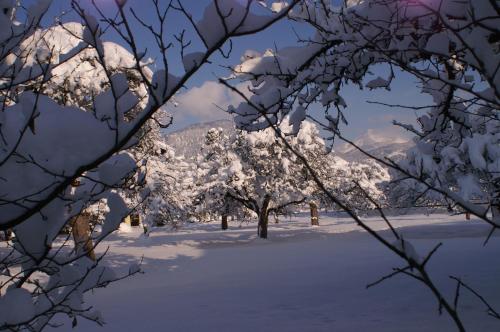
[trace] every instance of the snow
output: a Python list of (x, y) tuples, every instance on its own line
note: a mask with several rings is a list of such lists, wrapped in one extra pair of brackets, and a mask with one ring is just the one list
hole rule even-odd
[(432, 53), (443, 55), (441, 54), (447, 54), (449, 51), (449, 47), (450, 41), (449, 37), (445, 34), (441, 33), (442, 34), (436, 34), (430, 37), (428, 41), (426, 46), (426, 50)]
[(228, 135), (233, 135), (235, 130), (234, 127), (234, 122), (230, 120), (220, 120), (218, 121), (213, 121), (196, 124), (168, 134), (166, 138), (166, 143), (170, 146), (172, 146), (175, 151), (176, 155), (183, 156), (187, 159), (195, 159), (204, 144), (206, 134), (210, 128), (223, 128)]
[(379, 76), (377, 78), (370, 81), (366, 84), (366, 87), (370, 88), (368, 89), (384, 88), (388, 90), (390, 90), (390, 80), (385, 79)]
[(133, 227), (126, 223), (121, 223), (118, 229), (118, 231), (120, 234), (127, 233), (132, 233), (133, 231)]
[[(349, 219), (338, 215), (320, 216), (320, 227), (310, 227), (305, 214), (270, 226), (270, 239), (264, 240), (257, 239), (255, 222), (231, 221), (229, 231), (221, 231), (219, 223), (189, 224), (175, 232), (167, 228), (154, 228), (148, 237), (142, 236), (142, 229), (136, 228), (130, 233), (115, 233), (104, 241), (101, 250), (110, 249), (104, 264), (128, 270), (130, 265), (144, 259), (141, 269), (145, 272), (96, 292), (88, 297), (89, 303), (101, 311), (106, 325), (102, 328), (86, 321), (79, 321), (74, 331), (303, 331), (456, 331), (454, 325), (446, 315), (438, 316), (436, 301), (428, 289), (408, 277), (399, 276), (367, 290), (366, 285), (391, 272), (393, 267), (402, 267), (403, 262), (362, 231)], [(407, 250), (408, 241), (422, 257), (439, 242), (445, 242), (429, 264), (430, 274), (449, 298), (453, 297), (455, 285), (447, 275), (458, 276), (482, 293), (494, 307), (500, 306), (500, 289), (497, 282), (500, 275), (500, 266), (496, 265), (500, 243), (495, 236), (485, 248), (482, 243), (489, 229), (477, 220), (465, 221), (463, 216), (431, 215), (392, 216), (395, 226), (403, 233)], [(468, 331), (499, 331), (499, 322), (488, 316), (480, 302), (463, 291), (460, 298), (459, 311), (463, 316)], [(378, 230), (388, 229), (382, 220), (371, 217), (365, 219), (369, 225)], [(390, 239), (390, 232), (383, 232), (384, 236)], [(69, 327), (70, 321), (61, 321)]]
[(190, 53), (184, 56), (183, 59), (183, 64), (186, 72), (190, 71), (194, 68), (200, 66), (205, 55), (205, 53), (201, 52), (193, 52), (195, 53)]
[[(106, 311), (113, 322), (145, 325), (116, 318), (111, 310), (123, 304), (140, 307), (120, 311), (135, 312), (161, 329), (165, 318), (174, 330), (241, 329), (353, 329), (408, 330), (401, 323), (425, 321), (434, 330), (449, 327), (440, 321), (426, 320), (432, 299), (423, 298), (410, 284), (391, 284), (382, 295), (399, 297), (386, 308), (379, 303), (387, 302), (355, 291), (361, 276), (373, 279), (398, 263), (377, 248), (364, 233), (353, 233), (353, 224), (338, 218), (326, 219), (322, 227), (310, 228), (305, 220), (300, 223), (287, 222), (274, 227), (270, 241), (257, 240), (253, 223), (226, 233), (217, 232), (218, 224), (195, 225), (175, 234), (161, 229), (139, 236), (137, 231), (119, 232), (104, 242), (113, 248), (104, 266), (96, 266), (86, 256), (78, 259), (57, 256), (62, 242), (52, 244), (62, 226), (89, 202), (104, 199), (110, 207), (96, 243), (117, 228), (129, 207), (117, 191), (106, 192), (107, 187), (120, 186), (123, 178), (137, 168), (130, 155), (118, 154), (102, 164), (102, 160), (118, 150), (158, 106), (169, 100), (205, 59), (229, 37), (263, 29), (273, 16), (248, 15), (243, 2), (223, 0), (210, 3), (199, 22), (193, 25), (209, 53), (191, 53), (182, 58), (189, 75), (178, 77), (168, 73), (168, 66), (154, 74), (133, 67), (142, 65), (120, 45), (102, 42), (99, 21), (82, 10), (83, 25), (68, 24), (75, 37), (60, 39), (69, 32), (62, 26), (33, 32), (51, 0), (42, 0), (26, 11), (25, 26), (6, 10), (0, 17), (4, 80), (2, 85), (11, 101), (5, 103), (1, 116), (2, 134), (0, 208), (5, 228), (13, 224), (17, 239), (13, 247), (22, 258), (5, 258), (1, 275), (8, 280), (0, 302), (1, 323), (28, 321), (40, 313), (64, 312), (70, 316), (100, 317), (99, 313), (86, 313), (83, 304), (84, 292), (119, 278), (109, 266), (137, 272), (137, 263), (144, 252), (147, 275), (110, 288), (118, 296), (93, 300)], [(489, 208), (472, 206), (472, 199), (491, 202), (492, 224), (498, 222), (498, 188), (488, 185), (497, 182), (500, 162), (499, 127), (487, 119), (498, 119), (498, 44), (490, 31), (499, 18), (487, 18), (494, 5), (472, 5), (468, 2), (425, 0), (423, 5), (395, 1), (392, 7), (375, 0), (358, 1), (337, 16), (328, 5), (320, 7), (318, 1), (305, 2), (290, 12), (291, 18), (313, 26), (319, 32), (301, 46), (247, 53), (242, 64), (234, 68), (234, 77), (251, 84), (249, 101), (270, 112), (264, 122), (262, 112), (245, 103), (228, 111), (236, 115), (237, 126), (257, 130), (279, 123), (290, 114), (295, 135), (306, 117), (306, 106), (316, 101), (328, 108), (347, 105), (341, 96), (342, 83), (362, 83), (373, 64), (388, 63), (417, 74), (423, 93), (432, 95), (435, 104), (419, 120), (423, 138), (408, 156), (403, 172), (425, 180), (425, 184), (471, 211)], [(487, 227), (443, 217), (425, 224), (423, 216), (413, 222), (401, 218), (396, 224), (403, 228), (404, 238), (395, 245), (417, 261), (437, 241), (445, 237), (450, 244), (430, 267), (439, 285), (449, 290), (448, 272), (461, 277), (477, 287), (485, 287), (495, 303), (498, 299), (492, 280), (499, 280), (494, 263), (497, 242), (484, 249), (476, 246), (488, 231)], [(498, 328), (474, 310), (480, 306), (465, 295), (460, 305), (468, 324), (482, 331)], [(269, 172), (243, 174), (243, 163), (232, 162), (221, 172), (237, 185), (234, 191), (242, 191), (245, 178), (279, 178)], [(278, 159), (279, 168), (289, 173), (295, 157), (286, 158), (284, 148), (276, 146), (256, 152), (250, 159)], [(352, 167), (364, 187), (374, 183), (373, 179), (388, 180), (388, 174), (378, 170), (362, 173), (376, 164)], [(271, 194), (283, 189), (284, 184), (269, 185), (263, 181), (253, 197), (265, 197), (257, 212), (267, 209)], [(401, 308), (413, 318), (380, 321), (385, 315), (370, 316), (381, 307), (396, 313)], [(389, 88), (393, 75), (366, 83), (368, 88)], [(63, 92), (55, 90), (66, 78), (72, 83), (61, 87), (75, 95), (62, 105)], [(298, 179), (284, 193), (305, 184), (303, 197), (311, 196), (310, 185)], [(312, 138), (305, 141), (298, 137), (300, 152), (305, 152), (317, 142)], [(45, 89), (25, 87), (32, 78), (47, 81)], [(37, 271), (48, 276), (48, 291), (38, 284)], [(64, 190), (71, 180), (83, 174), (80, 187)], [(132, 90), (125, 78), (149, 81)], [(285, 1), (273, 2), (271, 11), (286, 11)], [(250, 141), (264, 146), (272, 131)], [(360, 195), (347, 187), (349, 207)], [(411, 306), (401, 302), (398, 293), (410, 294)], [(134, 301), (111, 302), (131, 294)], [(210, 301), (199, 308), (191, 306), (197, 300)], [(131, 110), (140, 111), (131, 120), (124, 116)], [(324, 144), (318, 144), (314, 158), (324, 151)], [(22, 271), (11, 278), (10, 265)], [(378, 229), (380, 221), (372, 218), (368, 222)], [(328, 285), (344, 287), (329, 292)], [(111, 90), (103, 92), (109, 79)], [(444, 59), (428, 52), (443, 53)], [(338, 114), (327, 119), (344, 119)], [(473, 101), (466, 101), (467, 95), (475, 96)], [(226, 314), (238, 308), (234, 316)], [(368, 309), (369, 315), (358, 316)], [(125, 70), (127, 75), (114, 74)]]
[(26, 319), (30, 319), (35, 312), (30, 292), (28, 290), (20, 288), (11, 288), (7, 290), (4, 296), (0, 298), (0, 312), (2, 312), (2, 318), (0, 318), (0, 325), (7, 324), (14, 324), (25, 321)]
[[(409, 143), (409, 139), (399, 136), (391, 135), (386, 133), (380, 132), (374, 129), (368, 129), (365, 133), (353, 141), (354, 144), (366, 150), (372, 150), (378, 148), (387, 146), (393, 144), (405, 144)], [(347, 143), (346, 143), (338, 147), (338, 152), (345, 154), (357, 149), (355, 147)]]
[(276, 2), (271, 5), (271, 10), (274, 12), (280, 12), (288, 7), (288, 4), (286, 2), (282, 1), (280, 2)]
[[(208, 49), (212, 48), (224, 39), (225, 35), (235, 33), (239, 34), (254, 30), (264, 26), (273, 20), (274, 15), (256, 15), (250, 8), (250, 3), (243, 1), (220, 0), (215, 2), (211, 2), (205, 9), (202, 19), (196, 24), (196, 28), (205, 45)], [(277, 3), (272, 5), (271, 9), (275, 12), (285, 10), (288, 6), (282, 3), (281, 5)]]

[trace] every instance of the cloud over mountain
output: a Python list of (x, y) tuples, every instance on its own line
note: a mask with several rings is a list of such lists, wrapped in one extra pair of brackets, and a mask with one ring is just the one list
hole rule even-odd
[[(224, 111), (229, 105), (238, 104), (243, 100), (239, 96), (222, 85), (214, 81), (205, 81), (201, 86), (190, 88), (187, 92), (180, 94), (176, 97), (177, 107), (170, 110), (174, 117), (174, 123), (180, 127), (189, 123), (197, 123), (217, 120), (222, 119), (231, 119), (231, 115)], [(244, 92), (246, 90), (244, 84), (237, 87)]]

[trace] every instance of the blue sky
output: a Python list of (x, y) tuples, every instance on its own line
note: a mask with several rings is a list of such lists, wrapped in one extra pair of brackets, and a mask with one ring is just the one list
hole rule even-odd
[[(180, 102), (178, 107), (168, 109), (174, 114), (174, 124), (170, 130), (176, 130), (194, 123), (230, 117), (215, 106), (214, 103), (223, 107), (239, 101), (216, 83), (217, 77), (229, 74), (223, 67), (237, 64), (242, 54), (248, 49), (256, 50), (262, 52), (269, 48), (279, 48), (297, 44), (295, 32), (305, 37), (312, 32), (305, 26), (287, 21), (282, 21), (264, 32), (257, 35), (234, 39), (232, 51), (228, 60), (217, 54), (212, 57), (212, 64), (206, 66), (188, 82), (187, 88), (178, 98)], [(368, 91), (360, 91), (358, 87), (348, 86), (344, 88), (342, 93), (348, 104), (348, 108), (345, 113), (349, 122), (347, 136), (354, 138), (359, 136), (371, 129), (389, 136), (400, 136), (405, 134), (391, 125), (391, 121), (395, 119), (406, 122), (414, 123), (415, 114), (408, 110), (392, 109), (366, 103), (367, 100), (380, 101), (398, 104), (421, 104), (427, 102), (429, 98), (423, 98), (413, 79), (406, 75), (399, 75), (390, 92), (384, 90)], [(190, 27), (188, 21), (179, 12), (173, 12), (167, 18), (167, 31), (169, 35), (176, 34), (185, 29), (193, 42), (190, 51), (202, 50), (201, 44)], [(158, 57), (153, 39), (150, 34), (138, 25), (134, 24), (140, 49), (149, 49), (148, 55), (154, 58)], [(150, 0), (129, 0), (127, 6), (134, 8), (140, 17), (149, 22), (153, 22), (153, 7)], [(208, 0), (186, 0), (182, 1), (196, 20), (201, 17)], [(179, 54), (179, 49), (176, 44), (169, 54), (170, 70), (175, 74), (182, 74), (183, 70)], [(47, 17), (53, 17), (60, 13), (70, 9), (70, 0), (53, 0), (51, 11)], [(112, 14), (117, 11), (112, 0), (95, 0), (101, 9), (108, 14)], [(78, 16), (70, 12), (62, 17), (64, 21), (78, 21)], [(116, 35), (111, 33), (106, 35), (107, 39), (123, 44)], [(321, 114), (321, 108), (316, 106), (311, 114)], [(90, 1), (83, 1), (79, 2), (91, 10)], [(51, 21), (47, 20), (44, 25), (50, 25)], [(159, 1), (164, 5), (168, 1)]]

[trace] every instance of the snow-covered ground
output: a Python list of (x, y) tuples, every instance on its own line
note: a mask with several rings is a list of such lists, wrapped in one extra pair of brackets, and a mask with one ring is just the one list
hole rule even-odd
[[(89, 303), (100, 309), (107, 323), (103, 328), (89, 322), (79, 321), (75, 331), (334, 331), (456, 331), (455, 327), (446, 314), (439, 316), (437, 303), (428, 289), (408, 277), (399, 276), (368, 290), (366, 285), (404, 263), (355, 226), (348, 218), (321, 217), (321, 227), (309, 227), (307, 217), (292, 218), (270, 226), (270, 239), (257, 239), (255, 223), (231, 222), (229, 231), (220, 231), (218, 223), (186, 225), (175, 233), (167, 228), (153, 230), (148, 238), (142, 237), (140, 229), (114, 234), (101, 246), (101, 251), (110, 246), (106, 262), (123, 269), (144, 257), (143, 266), (144, 273), (114, 284), (87, 297)], [(500, 238), (494, 237), (487, 246), (482, 246), (489, 229), (479, 221), (465, 221), (463, 216), (430, 215), (412, 215), (391, 218), (421, 255), (441, 241), (445, 244), (435, 256), (429, 267), (431, 274), (448, 296), (452, 299), (455, 286), (447, 276), (458, 276), (482, 293), (495, 307), (500, 308)], [(500, 331), (500, 322), (488, 316), (483, 305), (468, 294), (462, 291), (459, 307), (468, 331)], [(371, 227), (382, 230), (387, 227), (378, 218), (368, 218)], [(70, 330), (71, 322), (64, 320), (66, 324), (63, 330)]]

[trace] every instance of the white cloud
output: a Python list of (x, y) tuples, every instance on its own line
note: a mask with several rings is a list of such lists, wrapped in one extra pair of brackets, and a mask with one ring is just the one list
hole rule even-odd
[(367, 129), (365, 133), (357, 138), (358, 139), (368, 138), (375, 142), (400, 143), (404, 143), (409, 141), (409, 133), (402, 128), (394, 125), (382, 127), (377, 128), (373, 128)]
[[(193, 87), (186, 92), (179, 95), (175, 98), (178, 105), (176, 108), (169, 108), (169, 111), (173, 114), (175, 123), (194, 122), (202, 122), (223, 119), (230, 119), (231, 115), (224, 111), (230, 105), (238, 105), (243, 100), (237, 94), (231, 91), (221, 84), (214, 81), (206, 81), (199, 87)], [(246, 89), (245, 85), (239, 85), (238, 88), (244, 92)]]

